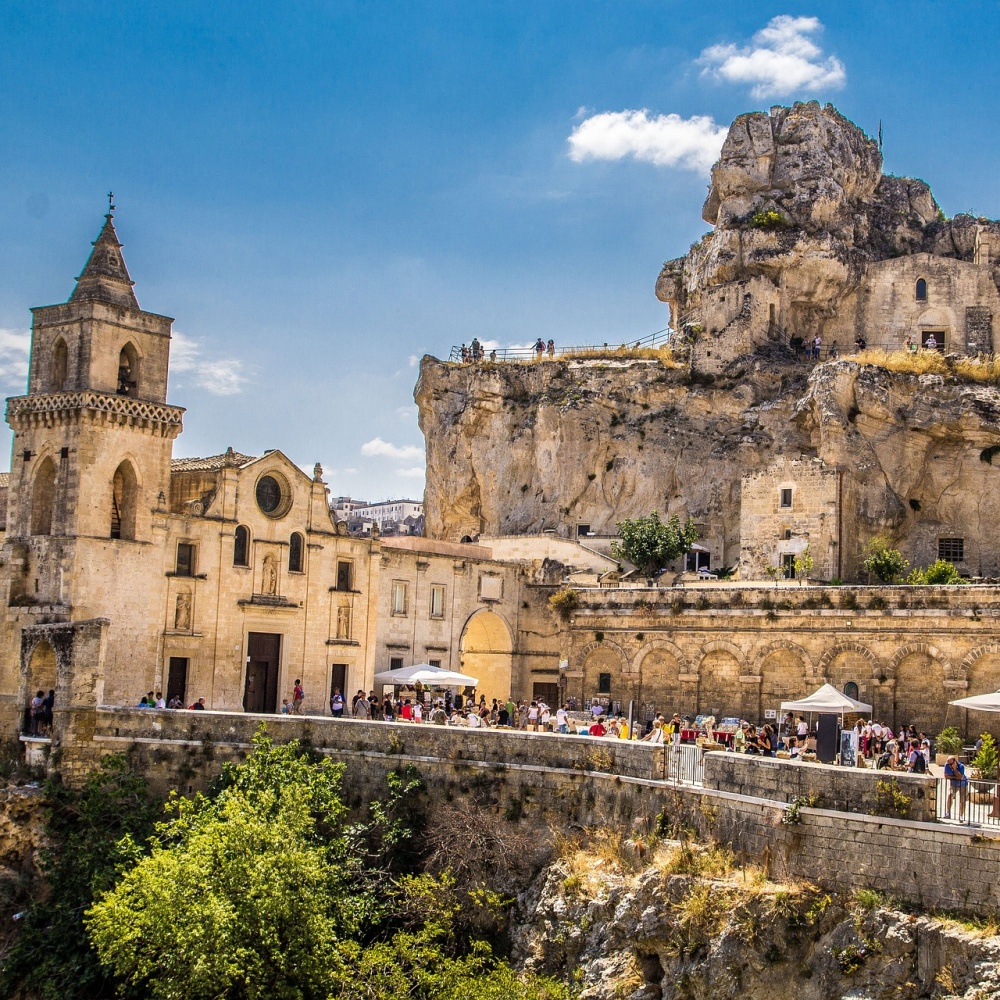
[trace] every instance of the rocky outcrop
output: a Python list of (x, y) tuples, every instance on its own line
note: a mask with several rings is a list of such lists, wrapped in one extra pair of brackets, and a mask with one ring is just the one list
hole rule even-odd
[[(693, 246), (686, 257), (666, 262), (657, 283), (657, 296), (675, 306), (674, 327), (679, 330), (688, 320), (699, 320), (707, 288), (762, 275), (781, 287), (785, 314), (782, 326), (795, 325), (807, 308), (815, 312), (835, 309), (842, 298), (856, 286), (866, 263), (921, 252), (970, 261), (974, 258), (977, 227), (1000, 239), (1000, 223), (961, 215), (946, 221), (927, 184), (920, 180), (882, 175), (879, 146), (832, 106), (811, 102), (741, 115), (732, 124), (713, 172), (711, 185), (702, 217), (716, 228)], [(1000, 269), (994, 269), (994, 279), (1000, 284)], [(795, 302), (798, 316), (788, 308)]]
[(802, 1000), (916, 1000), (935, 998), (1000, 998), (1000, 940), (949, 921), (888, 909), (874, 893), (840, 901), (806, 885), (770, 885), (753, 868), (719, 870), (712, 858), (700, 873), (696, 854), (685, 857), (680, 846), (633, 874), (606, 855), (584, 858), (577, 854), (557, 860), (519, 900), (514, 936), (515, 960), (529, 969), (576, 983), (582, 1000), (768, 1000), (781, 995)]
[[(811, 367), (759, 357), (736, 362), (709, 384), (680, 369), (649, 361), (455, 366), (424, 357), (415, 395), (427, 444), (426, 518), (430, 535), (454, 540), (486, 534), (536, 533), (550, 529), (571, 536), (582, 522), (598, 533), (613, 533), (616, 520), (651, 512), (690, 514), (698, 521), (702, 536), (732, 565), (739, 559), (742, 476), (769, 467), (779, 455), (821, 459), (828, 467), (852, 470), (857, 492), (852, 542), (859, 550), (874, 533), (887, 533), (907, 549), (943, 530), (984, 537), (1000, 515), (996, 468), (989, 450), (1000, 442), (1000, 392), (993, 386), (934, 376), (921, 378), (843, 359)], [(1000, 573), (991, 563), (983, 572)]]

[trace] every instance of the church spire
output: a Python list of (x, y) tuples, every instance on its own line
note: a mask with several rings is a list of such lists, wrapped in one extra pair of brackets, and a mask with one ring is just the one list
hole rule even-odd
[(130, 278), (121, 250), (122, 245), (119, 241), (113, 222), (114, 206), (113, 195), (109, 193), (109, 210), (105, 217), (105, 223), (96, 241), (92, 244), (93, 248), (69, 301), (97, 301), (139, 310), (139, 306), (132, 287), (134, 283)]

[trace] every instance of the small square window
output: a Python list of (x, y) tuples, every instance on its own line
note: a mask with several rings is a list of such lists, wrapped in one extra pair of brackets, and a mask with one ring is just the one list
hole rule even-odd
[(402, 669), (404, 664), (403, 663), (403, 657), (390, 657), (390, 669), (395, 670)]
[(938, 542), (938, 559), (945, 560), (952, 563), (964, 562), (964, 538), (940, 538)]
[(195, 569), (195, 545), (188, 543), (178, 543), (177, 549), (176, 566), (175, 573), (179, 576), (190, 576), (194, 575)]
[(441, 668), (441, 659), (430, 659), (428, 662), (431, 667)]
[(792, 508), (792, 488), (782, 488), (780, 491), (780, 508)]

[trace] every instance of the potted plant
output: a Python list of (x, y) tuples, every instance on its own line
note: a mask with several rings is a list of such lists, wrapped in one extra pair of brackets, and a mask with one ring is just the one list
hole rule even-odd
[[(995, 741), (991, 734), (985, 733), (981, 734), (982, 744), (981, 748), (970, 764), (978, 773), (980, 778), (985, 781), (996, 782), (1000, 765), (1000, 759)], [(993, 804), (990, 816), (995, 817), (1000, 816), (1000, 800), (997, 796), (997, 791), (995, 783), (992, 791), (984, 793), (992, 799)]]
[(935, 739), (935, 763), (941, 767), (945, 764), (949, 756), (959, 754), (962, 749), (962, 741), (961, 736), (957, 728), (950, 725), (942, 730)]

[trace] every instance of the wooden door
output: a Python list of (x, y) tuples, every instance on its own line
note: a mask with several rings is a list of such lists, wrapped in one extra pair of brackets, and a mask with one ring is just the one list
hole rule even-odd
[(168, 680), (166, 694), (166, 699), (169, 705), (170, 700), (176, 696), (180, 698), (182, 705), (187, 706), (187, 696), (186, 691), (189, 659), (185, 657), (169, 657)]
[(245, 711), (253, 713), (274, 713), (277, 709), (278, 681), (280, 662), (280, 634), (250, 632), (248, 636), (248, 659), (244, 699), (243, 703)]

